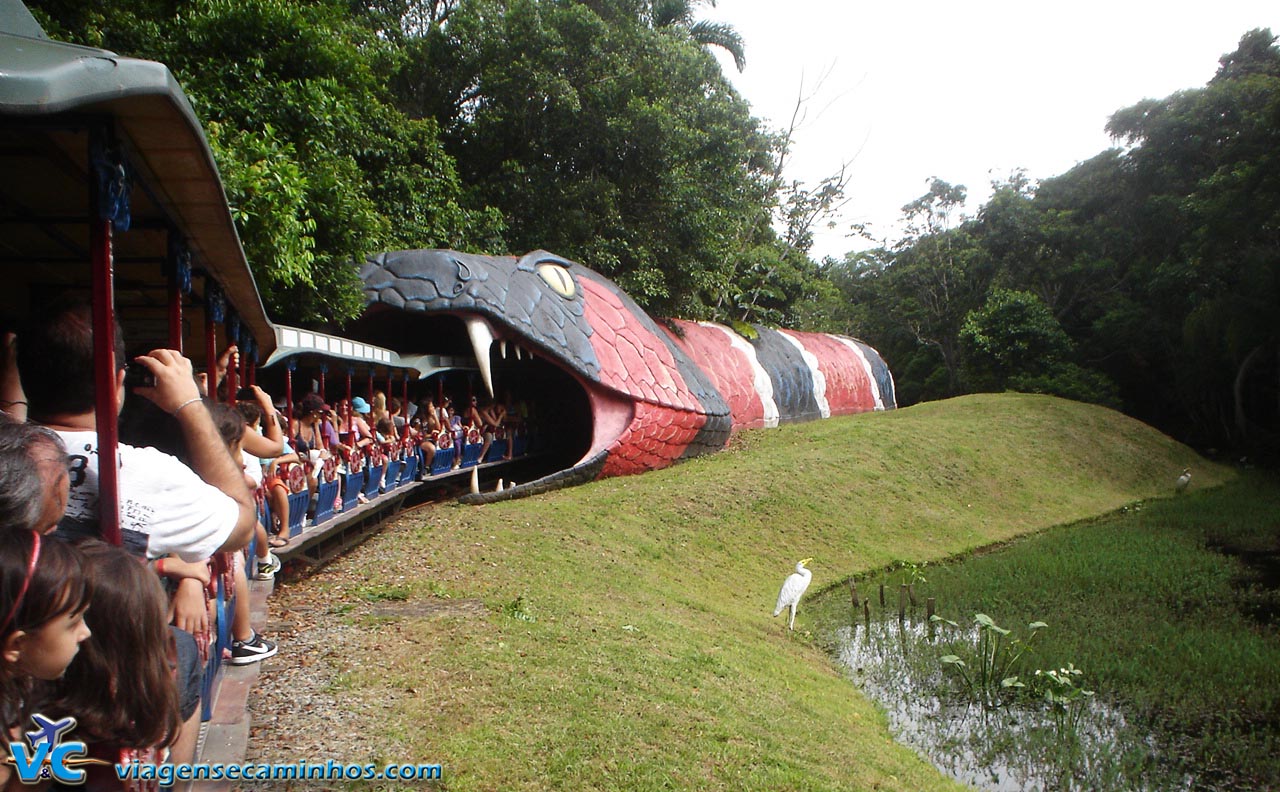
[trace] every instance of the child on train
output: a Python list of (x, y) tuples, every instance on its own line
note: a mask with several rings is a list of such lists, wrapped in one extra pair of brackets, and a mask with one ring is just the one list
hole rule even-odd
[[(37, 681), (53, 681), (62, 676), (91, 632), (84, 619), (93, 591), (81, 553), (69, 545), (36, 532), (5, 527), (0, 530), (0, 625), (0, 709), (7, 738), (31, 725), (28, 719), (35, 713), (33, 695)], [(0, 788), (6, 784), (12, 771), (8, 762), (0, 765)]]
[[(60, 681), (49, 688), (37, 707), (45, 718), (75, 717), (77, 726), (71, 738), (88, 743), (89, 756), (112, 763), (139, 761), (157, 765), (165, 758), (164, 754), (178, 740), (182, 719), (179, 685), (173, 677), (179, 649), (167, 621), (167, 598), (158, 578), (126, 551), (92, 538), (77, 543), (86, 574), (93, 582), (92, 604), (84, 619), (92, 633)], [(113, 766), (87, 766), (87, 788), (119, 788)], [(177, 761), (190, 761), (189, 755), (173, 757)], [(184, 680), (184, 689), (194, 680)], [(195, 711), (193, 702), (185, 703)]]

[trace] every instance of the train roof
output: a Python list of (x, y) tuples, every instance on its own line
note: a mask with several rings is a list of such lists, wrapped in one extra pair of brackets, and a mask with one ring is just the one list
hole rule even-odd
[(233, 222), (214, 157), (187, 97), (166, 65), (97, 49), (50, 40), (19, 0), (0, 0), (0, 225), (0, 260), (34, 268), (47, 285), (58, 282), (49, 265), (89, 261), (87, 186), (90, 173), (87, 128), (104, 123), (113, 131), (132, 173), (130, 197), (130, 230), (115, 237), (117, 300), (149, 302), (157, 298), (144, 292), (164, 286), (154, 267), (167, 259), (171, 230), (183, 237), (194, 267), (215, 279), (264, 358), (275, 348), (276, 335), (268, 319)]
[(293, 358), (313, 358), (334, 362), (343, 361), (371, 366), (383, 366), (391, 369), (412, 370), (419, 379), (425, 379), (436, 373), (460, 370), (474, 371), (479, 369), (472, 357), (437, 354), (403, 355), (384, 347), (316, 331), (278, 324), (274, 325), (276, 343), (274, 353), (261, 365), (265, 367)]

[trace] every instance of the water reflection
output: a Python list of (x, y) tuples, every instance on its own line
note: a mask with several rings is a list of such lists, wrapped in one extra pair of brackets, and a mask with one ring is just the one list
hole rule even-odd
[(885, 710), (894, 738), (918, 751), (942, 771), (962, 782), (983, 790), (1018, 792), (1029, 790), (1171, 790), (1191, 788), (1190, 779), (1160, 767), (1156, 760), (1160, 753), (1153, 737), (1136, 733), (1120, 711), (1096, 699), (1089, 700), (1077, 727), (1062, 733), (1050, 710), (1036, 700), (991, 711), (965, 701), (939, 661), (940, 656), (977, 644), (977, 628), (938, 626), (889, 618), (857, 622), (834, 632), (838, 659), (859, 686)]

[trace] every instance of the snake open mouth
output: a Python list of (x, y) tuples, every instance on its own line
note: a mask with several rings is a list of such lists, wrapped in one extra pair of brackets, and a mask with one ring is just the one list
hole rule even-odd
[[(475, 313), (406, 313), (393, 310), (372, 310), (360, 321), (360, 334), (373, 343), (402, 348), (401, 359), (412, 360), (421, 354), (427, 370), (431, 361), (444, 362), (461, 369), (448, 375), (449, 391), (457, 396), (461, 382), (466, 381), (466, 391), (483, 401), (486, 395), (518, 415), (528, 441), (528, 455), (503, 474), (507, 481), (516, 476), (528, 479), (496, 491), (487, 491), (463, 497), (464, 502), (488, 502), (519, 497), (592, 480), (599, 474), (605, 451), (618, 440), (633, 418), (632, 402), (587, 379), (547, 349), (496, 318)], [(421, 344), (407, 345), (407, 339), (418, 339)]]
[(599, 476), (609, 450), (634, 419), (634, 400), (603, 385), (598, 379), (599, 365), (589, 341), (592, 331), (584, 316), (581, 288), (557, 258), (548, 264), (549, 254), (534, 260), (472, 256), (451, 251), (409, 251), (384, 254), (370, 261), (361, 274), (372, 303), (352, 331), (370, 342), (396, 349), (404, 360), (422, 359), (421, 371), (449, 367), (463, 370), (447, 374), (449, 391), (457, 397), (460, 380), (465, 377), (467, 393), (483, 399), (486, 395), (522, 415), (531, 453), (509, 475), (528, 479), (510, 487), (463, 496), (466, 502), (485, 502), (515, 498), (592, 480)]

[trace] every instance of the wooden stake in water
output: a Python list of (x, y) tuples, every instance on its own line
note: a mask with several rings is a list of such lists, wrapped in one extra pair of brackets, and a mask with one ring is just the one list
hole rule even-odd
[(907, 591), (910, 603), (913, 609), (919, 605), (918, 604), (914, 589), (914, 583), (907, 585)]
[(931, 623), (935, 612), (936, 601), (934, 597), (930, 597), (926, 599), (926, 619)]
[(905, 584), (901, 584), (900, 587), (898, 601), (898, 617), (900, 621), (905, 620), (907, 593), (908, 586)]
[(856, 585), (856, 581), (850, 581), (851, 599), (851, 606), (856, 610), (859, 606), (859, 598)]
[(880, 605), (883, 609), (886, 603), (885, 592), (885, 584), (881, 583), (879, 587), (879, 597)]
[(870, 599), (863, 600), (863, 609), (865, 621), (868, 627), (871, 619), (870, 606)]

